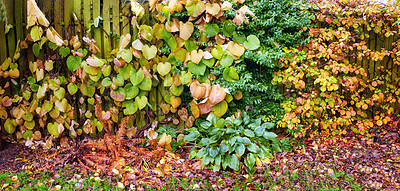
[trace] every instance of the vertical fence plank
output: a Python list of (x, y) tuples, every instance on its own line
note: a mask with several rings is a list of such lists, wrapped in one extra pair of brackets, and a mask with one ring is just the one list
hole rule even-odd
[(54, 3), (54, 21), (53, 25), (58, 33), (62, 36), (64, 36), (64, 33), (62, 27), (62, 19), (61, 21), (62, 15), (62, 1), (60, 0), (56, 0)]
[[(394, 58), (391, 56), (395, 54), (392, 53), (389, 57), (388, 60), (389, 58), (388, 63), (388, 70), (389, 70), (391, 74), (390, 78), (393, 84), (393, 60)], [(394, 35), (391, 35), (389, 38), (389, 42), (390, 50), (394, 49), (393, 48), (393, 45), (392, 44), (394, 41)]]
[[(14, 52), (15, 52), (16, 44), (15, 32), (15, 28), (14, 27), (6, 34), (7, 40), (8, 52), (8, 56), (13, 56)], [(7, 0), (6, 3), (7, 10), (8, 14), (8, 23), (14, 26), (15, 26), (14, 15), (14, 0)]]
[[(372, 59), (370, 54), (368, 57), (369, 62), (368, 67), (368, 80), (372, 80), (370, 79), (374, 78), (374, 75), (375, 63)], [(374, 49), (375, 51), (375, 44), (376, 36), (373, 30), (370, 30), (369, 33), (370, 36), (369, 41), (369, 46), (368, 44), (369, 49), (373, 51)]]
[[(368, 79), (368, 60), (367, 56), (364, 55), (362, 58), (362, 66), (365, 71), (367, 75), (366, 77), (365, 75), (363, 79), (365, 80)], [(368, 46), (370, 37), (366, 38), (365, 35), (365, 34), (369, 34), (365, 26), (364, 27), (363, 31), (364, 35), (364, 40), (366, 43), (367, 48)]]
[[(93, 22), (91, 20), (91, 0), (84, 0), (83, 3), (83, 18), (84, 24), (85, 26), (83, 27), (87, 27), (89, 23)], [(90, 39), (91, 35), (91, 34), (82, 34), (88, 36)]]
[[(110, 14), (110, 10), (113, 0), (103, 0), (103, 11), (102, 9), (103, 17), (103, 26), (104, 30), (108, 32), (111, 31)], [(104, 50), (103, 55), (108, 55), (111, 49), (109, 42), (110, 39), (106, 33), (103, 33), (103, 40)]]
[(64, 36), (68, 39), (72, 37), (71, 36), (73, 32), (73, 30), (70, 25), (71, 23), (72, 14), (74, 10), (74, 1), (72, 0), (64, 0), (64, 26), (68, 35), (69, 36)]
[[(120, 1), (114, 1), (116, 0), (112, 1), (112, 30), (113, 34), (119, 35), (121, 34), (120, 31)], [(114, 41), (114, 47), (117, 47), (118, 45), (118, 41), (116, 38)]]
[(4, 63), (3, 62), (7, 57), (7, 48), (6, 50), (7, 45), (5, 39), (6, 39), (5, 32), (5, 25), (4, 21), (0, 21), (0, 39), (2, 39), (4, 40), (0, 40), (0, 64)]
[[(375, 51), (381, 53), (382, 51), (383, 46), (384, 48), (384, 41), (383, 36), (384, 35), (380, 34), (375, 33), (376, 43)], [(384, 63), (383, 60), (379, 60), (375, 62), (374, 76), (376, 77), (376, 76), (380, 74), (379, 69), (379, 68), (384, 67)]]
[[(398, 64), (395, 64), (393, 61), (392, 78), (394, 80), (396, 80), (398, 76)], [(397, 42), (398, 38), (399, 35), (397, 34), (395, 34), (393, 38), (393, 42)], [(393, 57), (394, 60), (396, 57)]]
[(82, 35), (82, 29), (80, 24), (81, 18), (82, 20), (81, 9), (81, 5), (82, 1), (80, 0), (74, 0), (74, 12), (78, 20), (79, 20), (77, 24), (76, 22), (75, 29), (75, 35), (78, 35), (78, 31), (80, 31), (79, 35), (80, 39), (82, 37), (81, 33)]
[(131, 7), (129, 3), (125, 3), (121, 5), (123, 7), (121, 12), (121, 16), (120, 18), (122, 22), (121, 27), (120, 25), (121, 30), (121, 34), (124, 35), (129, 34), (130, 32), (130, 20), (125, 16), (128, 15), (130, 12), (130, 7)]
[(19, 6), (15, 6), (14, 14), (15, 16), (15, 25), (14, 27), (16, 31), (16, 36), (17, 40), (23, 40), (24, 38), (24, 30), (25, 30), (23, 26), (23, 17), (25, 17), (25, 15), (23, 13), (23, 6), (20, 5), (23, 5), (24, 0), (15, 0), (15, 4)]
[[(54, 17), (53, 10), (53, 6), (52, 2), (54, 1), (40, 1), (37, 3), (42, 2), (38, 5), (41, 10), (45, 15), (45, 16), (50, 22), (54, 22), (53, 15)], [(53, 23), (52, 23), (53, 25), (55, 24)], [(55, 3), (57, 3), (56, 1)]]
[[(94, 39), (97, 43), (100, 50), (103, 52), (102, 47), (102, 42), (101, 29), (97, 27), (92, 29), (94, 34)], [(101, 16), (101, 4), (100, 0), (93, 0), (93, 19), (97, 18), (97, 17)]]

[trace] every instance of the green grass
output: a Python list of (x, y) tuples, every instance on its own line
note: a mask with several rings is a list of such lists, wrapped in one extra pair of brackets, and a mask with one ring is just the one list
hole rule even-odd
[[(263, 174), (239, 179), (240, 175), (234, 175), (234, 177), (228, 173), (222, 173), (222, 176), (217, 178), (217, 180), (212, 180), (200, 177), (192, 178), (179, 178), (171, 177), (165, 179), (165, 184), (160, 187), (150, 187), (145, 185), (133, 186), (127, 186), (126, 190), (141, 188), (147, 188), (144, 190), (193, 190), (197, 189), (206, 190), (222, 190), (226, 188), (230, 190), (297, 190), (301, 189), (306, 190), (319, 190), (323, 191), (330, 190), (363, 190), (362, 185), (356, 183), (354, 178), (344, 172), (334, 171), (329, 174), (322, 175), (317, 172), (311, 171), (296, 171), (291, 173), (283, 172), (278, 176), (273, 173), (277, 172), (266, 169)], [(83, 175), (76, 174), (70, 169), (63, 169), (57, 172), (44, 172), (33, 174), (28, 172), (12, 173), (10, 172), (0, 173), (0, 190), (56, 190), (60, 187), (60, 190), (122, 190), (117, 187), (118, 179), (110, 180), (106, 178), (102, 177), (95, 178), (97, 174)], [(59, 174), (67, 175), (65, 178)], [(313, 179), (316, 177), (321, 177), (321, 179)]]
[(58, 190), (59, 187), (61, 191), (62, 190), (99, 190), (114, 190), (118, 187), (111, 185), (111, 182), (105, 181), (97, 180), (93, 177), (77, 175), (72, 175), (71, 178), (65, 178), (57, 174), (50, 172), (45, 172), (34, 174), (27, 172), (15, 173), (7, 172), (5, 173), (0, 173), (0, 185), (2, 190)]

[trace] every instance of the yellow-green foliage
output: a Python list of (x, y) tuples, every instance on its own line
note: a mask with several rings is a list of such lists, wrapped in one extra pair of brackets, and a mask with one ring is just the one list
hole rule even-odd
[[(227, 2), (220, 2), (189, 0), (190, 1), (150, 2), (150, 9), (156, 19), (156, 23), (149, 25), (134, 24), (139, 20), (132, 21), (139, 34), (126, 34), (120, 37), (119, 46), (115, 47), (105, 58), (101, 58), (95, 40), (85, 37), (79, 40), (77, 35), (66, 41), (56, 32), (34, 4), (30, 5), (33, 11), (28, 15), (28, 37), (19, 43), (14, 57), (6, 60), (1, 66), (1, 98), (3, 102), (0, 107), (2, 127), (10, 134), (15, 134), (18, 139), (39, 139), (49, 133), (55, 137), (69, 137), (74, 138), (83, 133), (93, 135), (106, 131), (116, 131), (103, 126), (100, 121), (105, 120), (117, 123), (125, 116), (136, 115), (137, 122), (128, 125), (143, 126), (155, 115), (145, 112), (160, 107), (163, 114), (176, 113), (181, 117), (177, 122), (181, 127), (193, 125), (194, 120), (204, 114), (213, 114), (220, 117), (226, 113), (229, 103), (234, 97), (240, 99), (240, 95), (233, 96), (223, 87), (212, 82), (219, 78), (229, 81), (234, 81), (240, 78), (234, 66), (241, 61), (241, 57), (247, 48), (256, 51), (260, 46), (257, 37), (250, 35), (243, 45), (231, 40), (224, 35), (236, 35), (232, 22), (223, 17), (224, 11), (231, 9), (231, 4)], [(189, 91), (193, 98), (190, 103), (190, 112), (181, 108), (181, 95), (184, 90)], [(138, 3), (132, 3), (132, 11), (136, 20), (143, 16), (144, 10)], [(209, 70), (214, 67), (223, 68), (223, 76), (213, 76)], [(171, 15), (177, 12), (185, 13), (186, 16), (176, 18)], [(102, 111), (95, 110), (95, 105), (102, 105)], [(247, 17), (244, 12), (240, 17)], [(96, 116), (103, 116), (98, 120)]]
[(394, 110), (400, 101), (397, 69), (399, 64), (398, 55), (400, 38), (398, 38), (398, 25), (394, 24), (398, 17), (398, 11), (392, 7), (382, 7), (361, 1), (315, 1), (313, 6), (316, 11), (314, 21), (315, 27), (309, 29), (310, 43), (297, 49), (287, 50), (287, 57), (282, 62), (284, 70), (275, 74), (274, 82), (285, 84), (288, 91), (289, 96), (282, 104), (285, 110), (284, 119), (280, 122), (280, 126), (286, 127), (288, 131), (299, 137), (308, 135), (322, 137), (334, 137), (352, 131), (370, 136), (372, 127), (380, 128), (392, 120), (393, 116), (397, 114)]

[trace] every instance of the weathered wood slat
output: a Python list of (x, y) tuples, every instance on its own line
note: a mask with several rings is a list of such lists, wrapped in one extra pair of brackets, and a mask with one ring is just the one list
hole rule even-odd
[[(370, 54), (368, 57), (369, 62), (368, 67), (368, 79), (372, 79), (374, 77), (375, 63), (372, 59)], [(373, 30), (370, 30), (369, 33), (370, 37), (369, 40), (369, 44), (368, 48), (373, 51), (374, 50), (375, 50), (376, 45), (375, 47), (376, 42), (375, 44), (376, 37), (375, 34)]]
[[(0, 64), (4, 63), (3, 62), (7, 57), (7, 45), (5, 40), (0, 40), (0, 47), (3, 47), (1, 48), (0, 49)], [(2, 21), (0, 21), (0, 39), (6, 39), (5, 32), (5, 23)]]
[(23, 24), (23, 19), (25, 16), (23, 13), (23, 5), (25, 1), (23, 0), (15, 0), (15, 5), (18, 5), (14, 7), (15, 24), (14, 28), (16, 31), (16, 39), (24, 39), (24, 34), (25, 28)]
[[(92, 30), (94, 35), (93, 34), (94, 39), (97, 43), (100, 50), (103, 52), (102, 47), (103, 49), (102, 42), (102, 37), (101, 32), (102, 32), (100, 28), (99, 27), (95, 28), (93, 26)], [(100, 16), (101, 16), (101, 1), (99, 0), (93, 0), (93, 9), (92, 11), (93, 15), (93, 19), (95, 19)]]
[[(382, 34), (375, 34), (375, 44), (376, 48), (375, 46), (375, 51), (379, 53), (382, 52), (382, 49), (384, 45), (383, 44), (384, 42), (382, 38)], [(379, 68), (384, 65), (383, 60), (379, 60), (375, 62), (374, 74), (374, 78), (375, 77), (380, 73), (378, 68)]]
[[(396, 64), (393, 62), (393, 66), (392, 73), (393, 71), (392, 78), (394, 80), (396, 80), (398, 72), (397, 72), (399, 68), (398, 66), (400, 65)], [(399, 37), (398, 33), (397, 35), (396, 33), (393, 38), (393, 42), (396, 42)], [(392, 58), (394, 59), (397, 57)]]
[[(54, 22), (53, 15), (54, 17), (53, 6), (53, 1), (43, 1), (41, 5), (39, 5), (39, 6), (44, 14), (45, 14), (46, 17), (50, 22)], [(51, 23), (53, 24), (55, 23)], [(26, 3), (26, 0), (25, 1)]]
[(62, 5), (63, 5), (61, 0), (57, 0), (55, 1), (54, 2), (54, 21), (53, 26), (54, 26), (56, 31), (61, 35), (64, 36), (64, 31), (62, 27), (62, 19), (61, 19), (63, 16), (62, 9)]
[[(79, 21), (76, 22), (75, 27), (75, 34), (73, 35), (77, 35), (81, 38), (82, 37), (81, 33), (82, 35), (82, 30), (80, 22), (82, 18), (81, 11), (82, 3), (81, 5), (82, 1), (83, 0), (74, 0), (74, 12), (76, 16)], [(79, 31), (79, 35), (78, 33)]]
[[(368, 75), (368, 61), (367, 56), (364, 55), (362, 59), (362, 66), (366, 73)], [(369, 34), (365, 26), (364, 25), (363, 32), (365, 34)], [(366, 38), (364, 34), (364, 40), (367, 44), (369, 42), (369, 38)], [(367, 76), (365, 76), (362, 78), (366, 80), (369, 77)]]
[(122, 20), (121, 23), (121, 27), (120, 25), (121, 30), (121, 34), (124, 35), (128, 34), (129, 32), (130, 34), (130, 20), (125, 16), (128, 15), (130, 12), (130, 7), (131, 7), (129, 3), (125, 3), (121, 5), (123, 6), (121, 13), (120, 19)]
[(65, 37), (69, 39), (71, 36), (73, 32), (73, 30), (70, 25), (73, 21), (72, 19), (74, 8), (74, 1), (72, 0), (64, 0), (64, 26), (67, 31), (69, 36)]
[[(121, 35), (120, 27), (120, 1), (115, 1), (115, 0), (111, 2), (112, 4), (112, 30), (113, 34)], [(115, 38), (113, 43), (114, 48), (117, 47), (118, 43), (118, 40), (116, 39)]]
[[(16, 45), (15, 31), (14, 27), (9, 30), (10, 31), (6, 34), (7, 40), (8, 52), (8, 56), (13, 56), (15, 51)], [(6, 3), (6, 5), (8, 9), (8, 24), (15, 25), (14, 16), (15, 7), (14, 0), (7, 0)]]
[[(103, 27), (105, 31), (111, 31), (110, 14), (110, 5), (112, 5), (113, 0), (103, 0), (102, 12), (103, 16)], [(109, 36), (105, 33), (103, 33), (103, 42), (102, 42), (104, 46), (103, 51), (104, 49), (103, 55), (107, 55), (110, 53), (111, 47), (109, 43)]]
[[(89, 23), (93, 22), (92, 21), (91, 12), (91, 5), (92, 1), (90, 0), (84, 0), (83, 3), (83, 19), (85, 27), (87, 27)], [(91, 34), (83, 34), (89, 37), (91, 37)]]

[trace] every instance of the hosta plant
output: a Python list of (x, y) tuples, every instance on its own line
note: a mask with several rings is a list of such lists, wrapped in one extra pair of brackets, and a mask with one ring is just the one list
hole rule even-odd
[(200, 149), (194, 149), (190, 152), (189, 159), (196, 158), (201, 159), (201, 167), (205, 166), (212, 167), (214, 171), (219, 171), (221, 168), (225, 170), (229, 167), (231, 169), (238, 172), (241, 168), (242, 161), (247, 172), (251, 173), (255, 173), (255, 165), (260, 166), (263, 162), (267, 162), (272, 156), (272, 152), (281, 152), (281, 141), (276, 139), (277, 135), (269, 130), (274, 127), (274, 123), (267, 122), (263, 123), (261, 119), (253, 119), (246, 113), (241, 114), (239, 112), (234, 116), (225, 119), (209, 116), (206, 121), (196, 120), (196, 127), (189, 129), (190, 133), (184, 137), (186, 141), (193, 142), (201, 147)]

